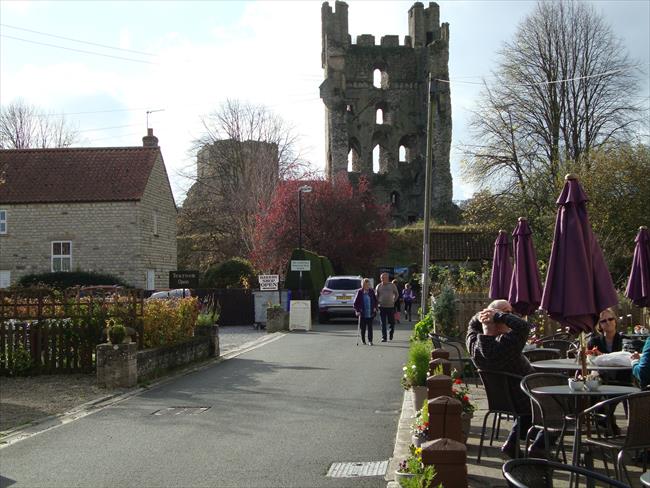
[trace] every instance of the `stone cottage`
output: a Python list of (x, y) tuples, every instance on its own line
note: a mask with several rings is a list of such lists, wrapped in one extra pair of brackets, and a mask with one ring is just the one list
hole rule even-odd
[(168, 288), (169, 271), (176, 270), (177, 256), (177, 210), (157, 138), (149, 128), (141, 147), (75, 148), (0, 150), (0, 287), (6, 287), (27, 274), (55, 271), (89, 271), (113, 274), (132, 286), (148, 289)]

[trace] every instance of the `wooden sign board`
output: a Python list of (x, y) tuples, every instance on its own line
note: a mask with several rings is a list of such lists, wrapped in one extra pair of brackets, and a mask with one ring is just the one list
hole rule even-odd
[(183, 288), (194, 289), (198, 288), (199, 280), (199, 271), (169, 271), (169, 288), (174, 289), (179, 288)]
[(289, 328), (291, 330), (304, 330), (308, 331), (311, 330), (311, 300), (291, 300), (290, 305)]

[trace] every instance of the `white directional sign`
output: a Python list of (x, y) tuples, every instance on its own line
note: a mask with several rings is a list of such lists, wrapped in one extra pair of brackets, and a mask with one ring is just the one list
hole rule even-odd
[(258, 275), (258, 279), (260, 286), (260, 290), (267, 291), (273, 291), (278, 290), (279, 275)]
[(310, 271), (310, 261), (308, 260), (291, 260), (291, 271)]

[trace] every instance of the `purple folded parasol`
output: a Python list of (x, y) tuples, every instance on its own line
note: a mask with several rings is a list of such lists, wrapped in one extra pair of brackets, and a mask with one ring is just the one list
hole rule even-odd
[(541, 302), (542, 290), (540, 276), (530, 228), (525, 218), (520, 217), (513, 233), (514, 265), (509, 291), (508, 300), (516, 311), (522, 315), (530, 315), (538, 308)]
[(585, 204), (587, 197), (575, 176), (567, 175), (563, 190), (557, 201), (558, 207), (554, 237), (542, 299), (541, 308), (547, 311), (553, 319), (570, 328), (573, 332), (592, 331), (601, 311), (618, 303), (618, 298), (601, 250), (591, 228)]
[(510, 287), (510, 281), (512, 277), (511, 249), (507, 233), (503, 230), (500, 230), (494, 246), (494, 251), (490, 284), (489, 297), (493, 299), (507, 299)]
[(636, 305), (640, 307), (646, 307), (650, 306), (650, 234), (647, 227), (641, 226), (635, 240), (635, 247), (631, 270), (626, 289), (625, 294)]

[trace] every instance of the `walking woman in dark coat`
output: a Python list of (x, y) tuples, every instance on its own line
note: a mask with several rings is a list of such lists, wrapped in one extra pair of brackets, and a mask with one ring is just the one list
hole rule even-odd
[(377, 312), (378, 306), (377, 298), (368, 278), (364, 278), (362, 282), (362, 288), (357, 291), (354, 301), (354, 309), (356, 314), (359, 319), (359, 327), (363, 344), (366, 344), (366, 329), (367, 333), (368, 344), (372, 347), (373, 334), (372, 323)]

